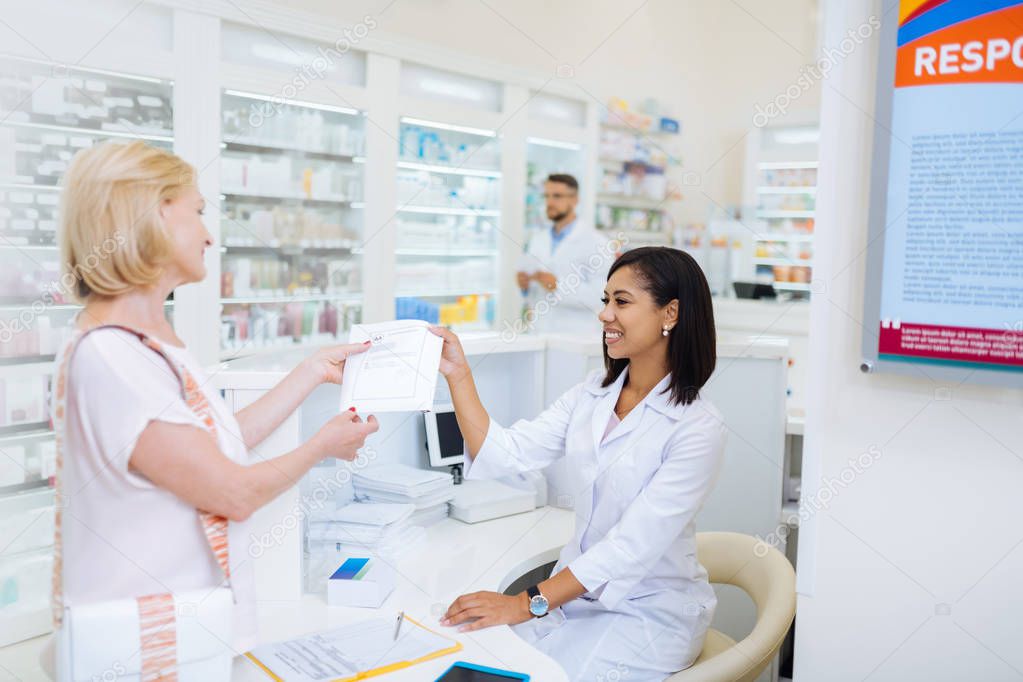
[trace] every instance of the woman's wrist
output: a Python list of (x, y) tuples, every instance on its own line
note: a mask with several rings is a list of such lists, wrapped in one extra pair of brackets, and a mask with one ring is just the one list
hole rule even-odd
[(328, 381), (329, 379), (326, 369), (322, 366), (322, 362), (314, 355), (306, 358), (297, 366), (292, 370), (292, 374), (302, 383), (300, 384), (310, 390)]
[(470, 383), (472, 380), (472, 375), (471, 370), (467, 363), (453, 369), (444, 376), (450, 388), (452, 389), (468, 380)]

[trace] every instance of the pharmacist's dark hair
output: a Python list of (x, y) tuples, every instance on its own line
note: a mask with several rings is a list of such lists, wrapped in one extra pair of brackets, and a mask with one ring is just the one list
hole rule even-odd
[[(644, 290), (651, 294), (658, 306), (662, 308), (673, 300), (678, 299), (678, 321), (669, 333), (667, 354), (671, 377), (669, 387), (663, 392), (670, 393), (670, 403), (688, 405), (699, 396), (699, 392), (714, 371), (716, 360), (716, 334), (710, 289), (704, 273), (694, 259), (686, 252), (668, 247), (641, 247), (623, 253), (612, 265), (608, 273), (608, 280), (617, 270), (630, 266)], [(611, 359), (604, 342), (603, 350), (606, 373), (601, 385), (606, 387), (615, 381), (629, 363), (628, 359)]]
[(547, 176), (546, 182), (551, 182), (564, 184), (570, 187), (574, 191), (578, 192), (579, 184), (575, 177), (569, 174), (559, 173), (553, 173)]

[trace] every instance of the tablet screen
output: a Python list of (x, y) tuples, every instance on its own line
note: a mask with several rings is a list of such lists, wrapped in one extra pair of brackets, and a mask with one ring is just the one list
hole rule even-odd
[(443, 677), (439, 678), (436, 682), (510, 682), (514, 680), (520, 680), (521, 676), (514, 676), (497, 674), (489, 672), (485, 672), (459, 666), (452, 666)]

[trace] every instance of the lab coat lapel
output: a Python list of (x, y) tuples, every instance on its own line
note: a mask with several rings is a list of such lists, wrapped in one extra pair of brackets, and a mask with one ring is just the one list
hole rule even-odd
[[(602, 438), (628, 372), (627, 366), (614, 382), (607, 387), (602, 389), (603, 395), (597, 403), (591, 416), (591, 429), (594, 453), (598, 456), (595, 458), (599, 463)], [(619, 424), (615, 431), (623, 425)]]
[[(663, 392), (668, 386), (670, 381), (670, 374), (657, 384), (640, 403), (636, 405), (614, 430), (607, 437), (602, 443), (606, 446), (613, 441), (626, 435), (637, 428), (642, 419), (647, 407), (651, 408), (677, 419), (676, 412), (669, 403), (668, 398)], [(620, 390), (620, 386), (615, 395), (616, 401)]]
[(641, 418), (643, 405), (642, 403), (635, 406), (630, 412), (611, 432), (603, 442), (604, 447), (608, 445), (612, 442), (624, 436), (635, 429)]

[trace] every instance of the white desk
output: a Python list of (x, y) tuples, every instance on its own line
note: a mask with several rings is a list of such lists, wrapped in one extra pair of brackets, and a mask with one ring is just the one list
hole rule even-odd
[[(328, 607), (321, 597), (307, 595), (298, 600), (264, 601), (257, 606), (261, 641), (279, 641), (380, 616), (395, 618), (400, 610), (426, 626), (453, 637), (463, 644), (462, 651), (378, 677), (383, 682), (432, 681), (457, 660), (528, 673), (535, 682), (567, 682), (567, 677), (558, 664), (519, 638), (508, 626), (498, 626), (468, 633), (458, 633), (456, 628), (444, 628), (437, 622), (451, 601), (462, 593), (481, 590), (501, 591), (515, 578), (556, 558), (561, 546), (570, 540), (574, 524), (574, 513), (546, 506), (525, 514), (469, 525), (450, 518), (428, 529), (426, 541), (395, 560), (385, 560), (397, 570), (397, 586), (380, 610), (349, 607)], [(46, 680), (38, 664), (39, 652), (49, 635), (0, 649), (0, 680)], [(271, 678), (246, 658), (236, 657), (232, 679), (236, 682), (265, 682)]]
[[(534, 682), (565, 682), (567, 677), (558, 664), (522, 640), (507, 626), (498, 626), (468, 633), (458, 633), (456, 628), (440, 626), (438, 622), (452, 600), (463, 593), (482, 590), (499, 591), (520, 575), (549, 561), (572, 536), (575, 515), (567, 510), (545, 507), (531, 512), (471, 525), (448, 519), (428, 529), (426, 541), (397, 559), (385, 561), (397, 571), (397, 587), (381, 608), (328, 607), (320, 597), (307, 595), (298, 602), (264, 602), (259, 605), (260, 637), (265, 641), (278, 641), (383, 615), (393, 619), (401, 611), (426, 626), (456, 639), (464, 645), (462, 651), (381, 676), (381, 682), (393, 682), (433, 680), (457, 660), (528, 673)], [(265, 682), (269, 678), (248, 659), (240, 657), (235, 660), (233, 680), (237, 682)]]

